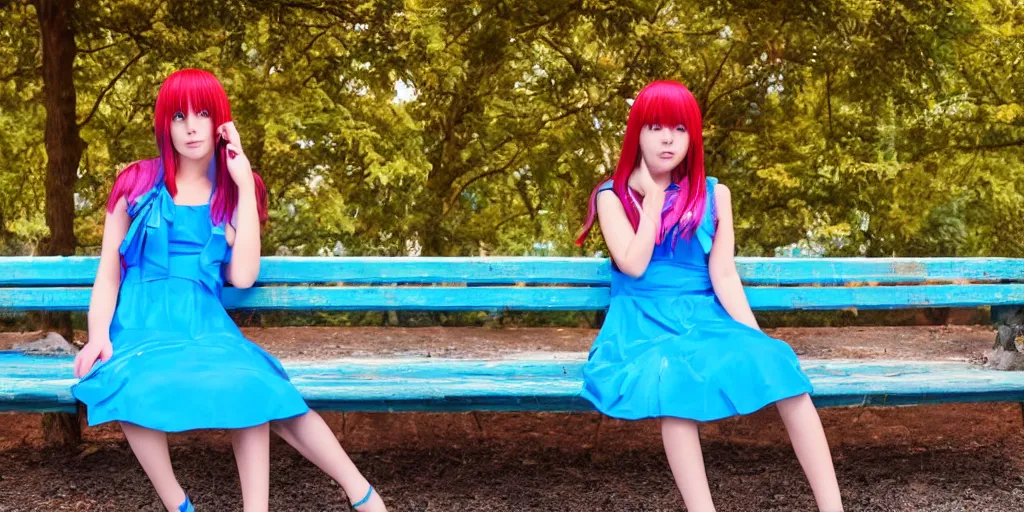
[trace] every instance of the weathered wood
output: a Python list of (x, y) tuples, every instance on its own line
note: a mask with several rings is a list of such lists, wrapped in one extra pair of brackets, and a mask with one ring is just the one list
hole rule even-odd
[[(608, 287), (520, 287), (498, 286), (463, 287), (417, 286), (402, 287), (384, 286), (318, 287), (274, 286), (246, 289), (225, 288), (222, 296), (225, 306), (230, 309), (265, 310), (397, 310), (454, 311), (510, 309), (515, 310), (603, 310), (609, 306), (610, 292)], [(888, 309), (946, 307), (976, 307), (988, 305), (1024, 305), (1024, 284), (980, 284), (973, 285), (874, 286), (870, 287), (748, 287), (745, 291), (754, 310), (795, 310)], [(88, 307), (90, 288), (0, 288), (0, 309), (16, 310), (85, 311)]]
[[(372, 359), (345, 359), (309, 362), (285, 361), (285, 367), (296, 386), (313, 407), (323, 410), (365, 411), (451, 411), (496, 410), (567, 411), (592, 410), (590, 404), (578, 397), (582, 384), (581, 374), (585, 353), (571, 358), (543, 360)], [(1002, 372), (960, 362), (847, 360), (843, 361), (807, 360), (802, 363), (814, 386), (814, 401), (819, 407), (842, 406), (930, 404), (953, 402), (999, 401), (1024, 402), (1024, 372)], [(73, 411), (74, 404), (69, 388), (75, 381), (71, 373), (72, 359), (64, 357), (39, 357), (7, 352), (0, 354), (0, 411)]]
[[(610, 281), (611, 269), (608, 259), (596, 258), (521, 257), (264, 257), (261, 263), (260, 284), (333, 283), (364, 284), (429, 284), (434, 283), (499, 284), (529, 283), (534, 284), (605, 285)], [(737, 258), (737, 265), (744, 283), (749, 286), (779, 286), (802, 285), (837, 286), (860, 283), (883, 284), (913, 284), (946, 282), (967, 283), (1024, 281), (1024, 259), (994, 258)], [(92, 284), (98, 263), (96, 257), (0, 257), (0, 286), (84, 286)]]
[[(222, 298), (227, 308), (255, 310), (599, 310), (607, 309), (610, 300), (608, 260), (591, 258), (264, 258), (260, 283), (270, 285), (244, 290), (226, 288)], [(517, 361), (350, 359), (325, 362), (286, 362), (296, 386), (315, 408), (346, 411), (591, 410), (590, 404), (580, 398), (582, 354), (569, 360)], [(894, 309), (899, 308), (993, 306), (994, 314), (1024, 305), (1024, 259), (972, 258), (874, 259), (779, 259), (751, 258), (738, 261), (751, 305), (760, 310)], [(805, 361), (804, 366), (815, 386), (814, 400), (818, 406), (895, 405), (973, 401), (1024, 401), (1024, 373), (1001, 372), (960, 363), (889, 361)], [(81, 311), (87, 309), (96, 258), (0, 258), (0, 310)], [(0, 411), (74, 412), (70, 359), (32, 357), (0, 352)], [(880, 285), (848, 286), (855, 283)]]

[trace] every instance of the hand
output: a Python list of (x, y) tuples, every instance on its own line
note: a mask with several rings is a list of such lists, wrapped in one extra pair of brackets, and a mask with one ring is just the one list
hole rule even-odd
[(221, 125), (217, 130), (217, 135), (226, 141), (227, 165), (228, 170), (235, 184), (242, 190), (247, 190), (254, 187), (254, 180), (250, 163), (243, 151), (238, 132), (233, 122), (230, 121)]
[(629, 185), (640, 192), (645, 198), (660, 193), (665, 192), (653, 179), (643, 157), (641, 155), (639, 167), (633, 171), (629, 181)]
[(232, 120), (219, 126), (217, 130), (217, 135), (228, 143), (233, 144), (240, 148), (242, 147), (239, 134)]
[(74, 360), (74, 377), (79, 378), (89, 373), (98, 359), (105, 362), (113, 356), (112, 345), (109, 339), (104, 338), (90, 341), (78, 352)]

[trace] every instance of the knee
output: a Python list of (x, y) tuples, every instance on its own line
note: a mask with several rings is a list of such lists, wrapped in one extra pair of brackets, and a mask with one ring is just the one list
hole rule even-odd
[(273, 420), (270, 423), (270, 429), (276, 434), (280, 435), (283, 433), (291, 432), (297, 423), (304, 420), (312, 414), (315, 414), (311, 409), (305, 413), (298, 416), (283, 419)]
[(806, 407), (814, 408), (810, 395), (807, 393), (802, 393), (802, 394), (780, 400), (775, 404), (780, 410), (788, 408), (793, 409), (793, 408)]
[(661, 427), (663, 435), (697, 433), (698, 429), (698, 423), (694, 420), (670, 417), (661, 418)]

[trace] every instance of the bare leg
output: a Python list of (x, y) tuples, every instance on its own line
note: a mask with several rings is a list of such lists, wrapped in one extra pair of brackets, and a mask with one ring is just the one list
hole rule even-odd
[(121, 426), (131, 448), (154, 487), (161, 501), (168, 512), (178, 512), (180, 506), (185, 500), (185, 493), (174, 476), (169, 454), (166, 433), (141, 427), (130, 423), (122, 422)]
[(786, 427), (797, 457), (808, 479), (819, 510), (825, 512), (838, 512), (843, 510), (840, 492), (829, 447), (816, 409), (807, 393), (779, 401), (776, 405)]
[(715, 510), (710, 492), (701, 449), (697, 422), (676, 418), (661, 418), (661, 424), (664, 447), (676, 483), (682, 495), (687, 511), (692, 512), (711, 512)]
[[(341, 446), (332, 430), (314, 410), (303, 415), (285, 420), (278, 420), (271, 423), (271, 429), (303, 455), (307, 459), (323, 470), (343, 488), (351, 502), (358, 502), (366, 495), (370, 487), (369, 483), (358, 470)], [(369, 500), (357, 509), (362, 512), (386, 512), (385, 505), (377, 492), (373, 492)]]
[(244, 512), (267, 512), (269, 508), (269, 424), (266, 423), (255, 427), (233, 430), (231, 434), (232, 443), (240, 478), (243, 500)]

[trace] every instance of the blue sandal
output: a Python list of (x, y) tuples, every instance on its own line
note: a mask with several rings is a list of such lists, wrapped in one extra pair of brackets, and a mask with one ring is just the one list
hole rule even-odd
[(196, 512), (188, 496), (186, 494), (185, 500), (178, 508), (179, 512)]
[(366, 494), (362, 499), (357, 502), (351, 504), (352, 509), (354, 510), (361, 506), (366, 504), (372, 496), (374, 489), (371, 484)]

